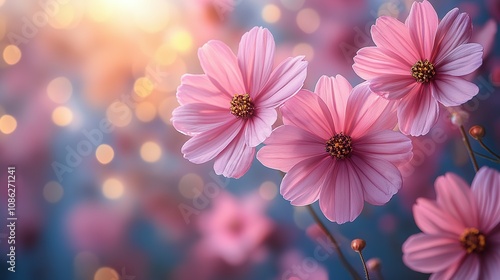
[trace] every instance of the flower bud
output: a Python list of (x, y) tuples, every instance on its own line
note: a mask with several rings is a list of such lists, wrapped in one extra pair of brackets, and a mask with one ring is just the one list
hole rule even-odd
[(381, 266), (381, 260), (378, 258), (371, 258), (366, 262), (367, 268), (368, 270), (375, 271), (380, 270)]
[(478, 140), (482, 139), (485, 135), (485, 130), (483, 126), (477, 125), (475, 125), (470, 128), (469, 133), (474, 139)]
[(362, 239), (353, 239), (351, 243), (351, 247), (354, 251), (359, 252), (360, 252), (365, 248), (366, 244), (366, 242)]

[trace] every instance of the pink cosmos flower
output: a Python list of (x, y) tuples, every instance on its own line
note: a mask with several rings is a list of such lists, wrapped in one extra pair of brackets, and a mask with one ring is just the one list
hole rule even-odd
[(353, 89), (344, 77), (337, 74), (336, 78), (323, 76), (318, 82), (314, 93), (303, 89), (282, 107), (284, 125), (276, 128), (265, 142), (265, 146), (259, 152), (257, 157), (265, 166), (287, 172), (280, 186), (281, 194), (294, 205), (302, 206), (310, 204), (319, 199), (320, 208), (327, 218), (338, 223), (353, 221), (360, 213), (365, 201), (375, 205), (381, 205), (389, 201), (401, 186), (402, 180), (397, 166), (411, 159), (411, 142), (406, 136), (392, 130), (396, 126), (394, 106), (389, 101), (371, 93), (366, 82)]
[(464, 103), (476, 95), (479, 90), (477, 86), (462, 77), (476, 70), (482, 63), (482, 46), (475, 43), (467, 43), (472, 34), (472, 25), (469, 16), (464, 13), (460, 14), (456, 8), (452, 10), (439, 22), (436, 12), (429, 1), (425, 0), (420, 3), (414, 2), (405, 24), (394, 18), (385, 16), (378, 18), (371, 30), (372, 38), (376, 45), (375, 47), (367, 47), (360, 49), (354, 59), (353, 69), (362, 78), (370, 82), (370, 90), (390, 100), (399, 100), (397, 112), (399, 127), (403, 133), (415, 136), (426, 134), (439, 118), (439, 102), (445, 106), (456, 106)]
[(172, 125), (180, 132), (193, 137), (186, 142), (182, 148), (182, 152), (185, 158), (194, 163), (204, 163), (215, 158), (214, 169), (217, 174), (229, 177), (239, 178), (249, 169), (255, 153), (255, 147), (262, 142), (271, 134), (272, 124), (276, 121), (277, 113), (275, 109), (281, 105), (300, 90), (305, 79), (307, 65), (302, 56), (286, 59), (276, 67), (272, 67), (275, 48), (273, 36), (267, 29), (256, 27), (244, 34), (240, 42), (238, 54), (236, 57), (229, 47), (220, 41), (210, 41), (199, 49), (198, 55), (205, 74), (197, 75), (185, 74), (177, 91), (177, 99), (181, 106), (173, 110)]
[(414, 206), (413, 211), (416, 224), (424, 232), (411, 236), (403, 245), (403, 260), (407, 266), (414, 270), (426, 273), (433, 273), (430, 279), (497, 279), (500, 274), (500, 202), (500, 172), (484, 167), (477, 172), (470, 189), (466, 182), (458, 176), (452, 173), (448, 173), (438, 178), (435, 183), (437, 201), (420, 198)]

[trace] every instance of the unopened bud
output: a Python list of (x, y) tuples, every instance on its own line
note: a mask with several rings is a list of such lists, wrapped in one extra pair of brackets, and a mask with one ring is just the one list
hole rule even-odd
[(482, 139), (485, 135), (485, 130), (483, 126), (477, 125), (475, 125), (470, 128), (469, 133), (474, 139), (478, 140)]
[(359, 252), (360, 252), (365, 248), (366, 244), (366, 242), (362, 239), (353, 239), (351, 243), (351, 247), (354, 251)]
[(367, 268), (368, 269), (373, 271), (380, 270), (381, 266), (381, 260), (378, 258), (371, 258), (366, 262)]

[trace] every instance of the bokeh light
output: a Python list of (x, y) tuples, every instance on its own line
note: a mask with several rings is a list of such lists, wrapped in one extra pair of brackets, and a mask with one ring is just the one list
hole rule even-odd
[(178, 188), (180, 193), (186, 198), (191, 199), (199, 196), (203, 191), (204, 182), (202, 178), (198, 175), (194, 173), (188, 173), (181, 178), (179, 182)]
[(151, 94), (154, 89), (154, 85), (152, 81), (149, 78), (145, 77), (140, 77), (135, 81), (134, 86), (134, 91), (137, 95), (138, 96), (143, 98), (146, 97)]
[(61, 104), (66, 102), (70, 99), (73, 90), (71, 81), (65, 77), (58, 77), (49, 82), (47, 86), (47, 94), (48, 96), (53, 102)]
[(306, 60), (310, 61), (314, 59), (314, 49), (310, 44), (306, 43), (300, 43), (296, 45), (295, 45), (292, 52), (294, 56), (304, 55)]
[(111, 162), (113, 160), (114, 156), (114, 151), (112, 147), (110, 145), (106, 144), (102, 144), (98, 146), (95, 153), (97, 160), (102, 164), (107, 164)]
[(64, 126), (68, 126), (73, 120), (73, 112), (68, 107), (64, 106), (60, 106), (56, 108), (55, 108), (52, 113), (52, 120), (56, 125), (64, 127)]
[(105, 180), (102, 186), (102, 192), (104, 196), (105, 197), (109, 199), (116, 199), (121, 198), (124, 192), (124, 186), (122, 182), (119, 179), (115, 178), (107, 178), (109, 179)]
[(296, 18), (296, 22), (298, 26), (303, 32), (308, 33), (312, 33), (316, 31), (320, 25), (320, 17), (318, 13), (314, 9), (310, 8), (306, 8), (299, 11)]
[(160, 146), (155, 142), (151, 141), (146, 141), (148, 142), (143, 143), (140, 149), (140, 154), (142, 159), (147, 162), (151, 162), (152, 163), (157, 161), (161, 158), (162, 152), (162, 150)]
[(101, 267), (96, 271), (94, 276), (94, 280), (120, 280), (120, 276), (117, 271), (112, 268), (108, 267)]
[(43, 195), (46, 201), (53, 203), (58, 202), (62, 197), (64, 193), (62, 186), (58, 183), (54, 181), (51, 181), (46, 184), (43, 189)]
[(153, 120), (156, 117), (157, 113), (155, 105), (153, 103), (145, 101), (146, 102), (143, 102), (139, 103), (135, 109), (135, 114), (137, 118), (141, 121), (145, 122), (149, 122)]
[(281, 17), (281, 11), (278, 6), (277, 6), (273, 4), (267, 4), (262, 10), (262, 16), (263, 20), (269, 23), (274, 23), (278, 22)]
[(21, 58), (22, 54), (20, 49), (15, 45), (9, 45), (5, 47), (3, 51), (3, 58), (6, 63), (10, 65), (14, 65), (14, 64), (18, 63)]
[(108, 119), (110, 123), (118, 127), (124, 127), (126, 126), (131, 122), (133, 114), (129, 106), (126, 104), (120, 101), (116, 101), (109, 105), (109, 106), (106, 112), (107, 119)]
[(272, 200), (277, 196), (278, 192), (278, 188), (276, 184), (274, 182), (270, 181), (266, 181), (260, 185), (259, 189), (259, 193), (261, 197), (267, 200)]
[(193, 41), (192, 35), (186, 30), (182, 28), (177, 28), (172, 31), (169, 37), (169, 41), (173, 49), (181, 53), (186, 53), (190, 51), (192, 49)]
[(11, 115), (4, 115), (0, 117), (0, 132), (2, 132), (4, 134), (10, 134), (14, 132), (16, 130), (17, 126), (17, 120)]

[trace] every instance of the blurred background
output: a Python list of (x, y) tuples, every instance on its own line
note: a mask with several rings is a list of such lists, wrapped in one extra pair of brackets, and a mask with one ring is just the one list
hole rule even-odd
[[(92, 279), (97, 280), (190, 279), (350, 279), (305, 208), (292, 206), (279, 195), (280, 173), (263, 167), (257, 160), (243, 178), (235, 180), (214, 175), (212, 162), (196, 166), (183, 158), (179, 149), (188, 138), (174, 130), (169, 120), (176, 105), (175, 92), (183, 73), (202, 73), (197, 56), (197, 49), (210, 39), (221, 39), (235, 51), (242, 34), (257, 25), (271, 29), (277, 44), (276, 60), (303, 54), (310, 63), (305, 88), (312, 89), (320, 76), (342, 74), (355, 84), (361, 81), (352, 70), (353, 57), (358, 49), (373, 44), (368, 30), (379, 15), (389, 15), (404, 20), (413, 1), (405, 0), (251, 0), (48, 0), (18, 1), (0, 0), (0, 263), (0, 279)], [(417, 231), (410, 209), (417, 197), (435, 198), (433, 183), (436, 177), (450, 171), (458, 173), (470, 183), (474, 174), (458, 129), (451, 123), (462, 120), (467, 128), (474, 124), (486, 126), (486, 143), (496, 150), (500, 150), (500, 96), (500, 38), (496, 31), (500, 13), (500, 2), (496, 0), (465, 1), (433, 0), (440, 19), (455, 6), (470, 14), (474, 24), (473, 41), (482, 43), (486, 51), (483, 66), (469, 78), (481, 87), (478, 96), (460, 108), (442, 109), (439, 123), (426, 137), (414, 138), (414, 160), (402, 169), (405, 178), (403, 189), (384, 207), (366, 206), (358, 220), (340, 226), (323, 219), (337, 238), (349, 261), (362, 273), (358, 256), (350, 249), (350, 240), (363, 237), (367, 242), (365, 259), (379, 258), (384, 279), (427, 279), (428, 275), (411, 271), (402, 262), (401, 244)], [(15, 165), (16, 215), (15, 246), (15, 273), (9, 272), (7, 169)], [(480, 164), (499, 168), (498, 164), (479, 159)]]

